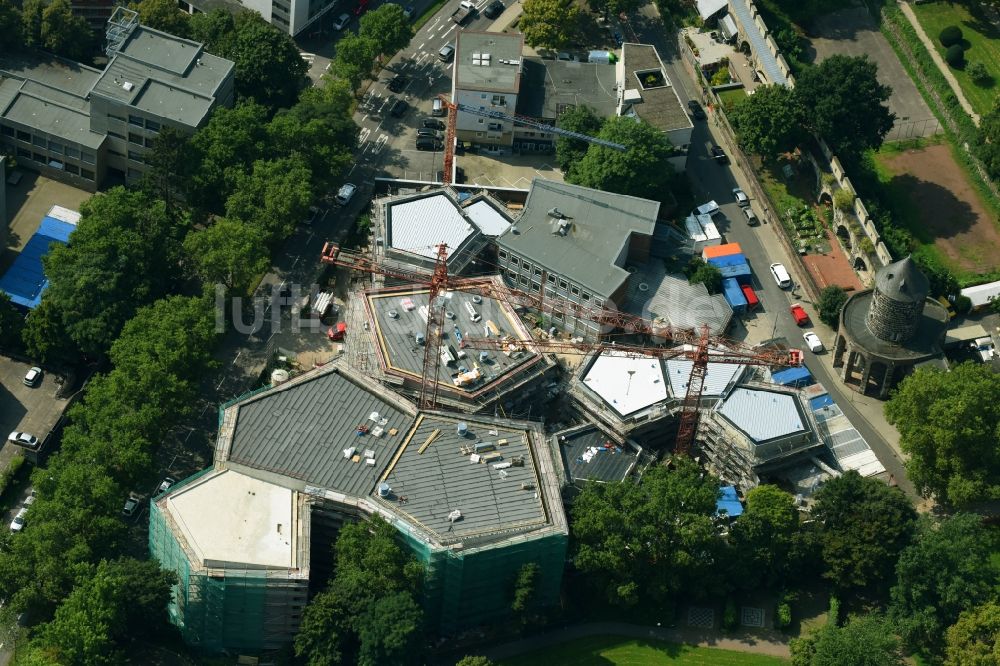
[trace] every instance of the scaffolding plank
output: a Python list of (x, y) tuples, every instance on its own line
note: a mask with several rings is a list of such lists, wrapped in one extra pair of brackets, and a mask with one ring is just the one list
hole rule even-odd
[(436, 428), (427, 438), (425, 442), (421, 445), (417, 451), (418, 455), (423, 453), (429, 446), (440, 434), (441, 430)]

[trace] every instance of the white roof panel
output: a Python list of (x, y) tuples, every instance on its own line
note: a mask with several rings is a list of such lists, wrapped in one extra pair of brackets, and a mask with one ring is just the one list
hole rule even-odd
[(486, 200), (481, 199), (465, 208), (466, 213), (484, 235), (494, 237), (499, 236), (505, 232), (511, 225), (511, 221)]
[(706, 20), (713, 16), (728, 5), (728, 0), (697, 0), (697, 7), (699, 15), (703, 20)]
[(987, 305), (991, 299), (1000, 296), (1000, 281), (965, 288), (960, 291), (961, 295), (968, 297), (970, 300), (973, 308), (981, 307)]
[[(713, 363), (709, 362), (702, 392), (703, 396), (719, 396), (723, 394), (728, 386), (736, 380), (743, 371), (744, 365), (733, 364)], [(693, 362), (685, 359), (667, 359), (666, 364), (667, 377), (672, 395), (682, 399), (686, 397), (689, 380), (693, 366)]]
[(806, 428), (796, 404), (796, 398), (791, 394), (739, 387), (734, 389), (718, 409), (719, 413), (758, 443), (804, 431)]
[(476, 231), (474, 226), (464, 217), (453, 200), (444, 194), (433, 195), (406, 200), (396, 203), (389, 204), (389, 246), (397, 250), (409, 252), (424, 257), (432, 259), (436, 258), (436, 246), (443, 242), (448, 246), (450, 256)]
[(660, 361), (651, 357), (630, 357), (621, 352), (605, 352), (598, 357), (588, 370), (583, 379), (584, 384), (596, 393), (610, 406), (621, 415), (625, 416), (653, 405), (667, 398), (667, 390)]

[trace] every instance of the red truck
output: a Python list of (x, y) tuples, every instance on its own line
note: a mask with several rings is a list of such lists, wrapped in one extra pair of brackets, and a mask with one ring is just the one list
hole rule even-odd
[(345, 322), (339, 322), (334, 326), (330, 327), (326, 333), (330, 341), (342, 341), (346, 335), (347, 327)]
[(808, 315), (800, 304), (796, 303), (790, 307), (791, 313), (797, 325), (803, 326), (809, 323), (809, 319)]

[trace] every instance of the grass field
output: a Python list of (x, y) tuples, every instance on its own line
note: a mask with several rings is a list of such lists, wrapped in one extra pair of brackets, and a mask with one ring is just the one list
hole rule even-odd
[(721, 91), (717, 93), (725, 110), (728, 112), (747, 99), (746, 89), (740, 88), (735, 89)]
[(950, 25), (957, 25), (963, 31), (966, 63), (979, 62), (985, 65), (993, 77), (991, 85), (981, 86), (974, 84), (964, 69), (951, 69), (971, 105), (981, 115), (989, 112), (1000, 89), (1000, 30), (991, 25), (987, 20), (978, 18), (970, 13), (968, 8), (962, 5), (940, 1), (934, 3), (913, 5), (913, 9), (928, 36), (934, 43), (939, 53), (943, 58), (945, 49), (938, 40), (938, 36), (943, 28)]
[(776, 657), (708, 648), (685, 646), (666, 642), (609, 636), (595, 636), (529, 653), (501, 662), (505, 666), (784, 666), (789, 663), (783, 659)]

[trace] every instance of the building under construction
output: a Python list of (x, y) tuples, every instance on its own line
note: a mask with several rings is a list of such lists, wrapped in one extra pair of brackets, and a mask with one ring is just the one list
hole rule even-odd
[(569, 532), (560, 496), (559, 465), (538, 423), (420, 411), (410, 402), (338, 361), (222, 407), (214, 466), (153, 500), (149, 540), (151, 554), (179, 577), (169, 609), (186, 642), (210, 651), (261, 651), (279, 648), (291, 641), (298, 628), (310, 580), (323, 580), (330, 574), (333, 543), (343, 522), (378, 514), (398, 529), (400, 541), (425, 567), (424, 604), (430, 628), (446, 633), (485, 623), (503, 621), (510, 613), (512, 584), (524, 563), (533, 562), (541, 566), (536, 591), (542, 605), (558, 600)]

